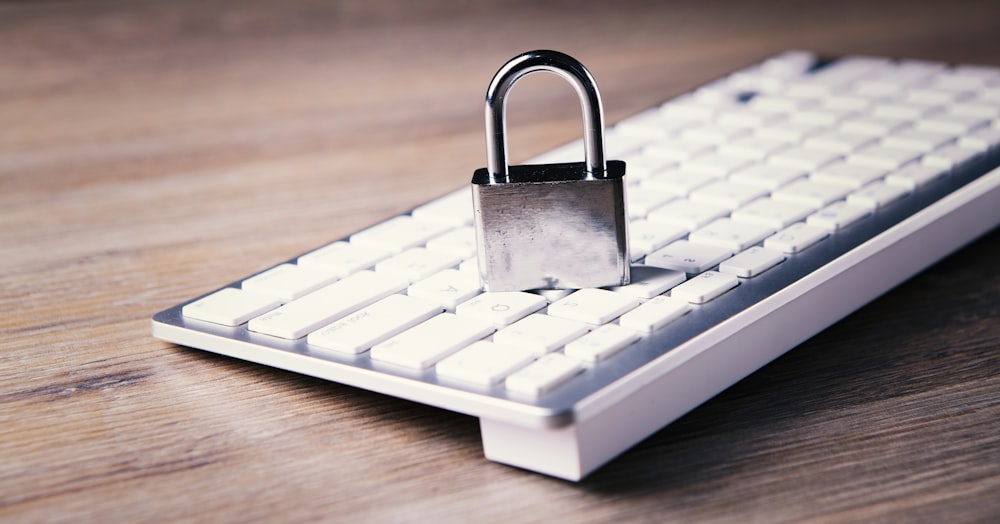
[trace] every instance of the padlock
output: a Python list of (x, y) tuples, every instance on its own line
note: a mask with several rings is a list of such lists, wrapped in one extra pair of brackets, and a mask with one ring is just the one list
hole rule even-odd
[[(554, 51), (532, 51), (513, 58), (498, 71), (488, 88), (485, 107), (487, 167), (474, 171), (472, 186), (479, 270), (486, 291), (513, 291), (535, 289), (575, 289), (629, 284), (630, 276), (627, 214), (625, 200), (625, 162), (618, 160), (605, 161), (603, 107), (595, 80), (582, 64), (570, 56)], [(516, 81), (533, 72), (551, 72), (570, 82), (580, 98), (584, 128), (583, 138), (585, 162), (539, 165), (508, 166), (506, 136), (506, 96)]]

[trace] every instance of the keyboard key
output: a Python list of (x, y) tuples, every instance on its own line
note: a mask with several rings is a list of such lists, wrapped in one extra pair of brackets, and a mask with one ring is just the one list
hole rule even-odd
[(718, 145), (718, 151), (720, 154), (732, 157), (740, 157), (760, 161), (775, 153), (788, 148), (790, 143), (780, 140), (768, 139), (757, 136), (748, 136), (729, 142)]
[(607, 289), (641, 299), (649, 299), (661, 294), (685, 280), (686, 276), (684, 272), (647, 265), (631, 266), (631, 280), (628, 285), (611, 287)]
[(802, 169), (777, 166), (765, 164), (758, 164), (735, 173), (729, 178), (734, 182), (756, 185), (763, 187), (767, 189), (774, 190), (793, 181), (806, 176), (806, 171)]
[(849, 195), (847, 199), (847, 203), (853, 205), (867, 208), (873, 211), (879, 208), (887, 205), (909, 194), (909, 190), (901, 186), (888, 184), (881, 182), (876, 182), (857, 191)]
[(426, 248), (431, 251), (438, 251), (456, 255), (464, 259), (477, 255), (477, 246), (475, 234), (475, 228), (466, 226), (458, 228), (443, 234), (427, 242)]
[(762, 224), (775, 230), (780, 229), (803, 219), (814, 210), (812, 206), (794, 202), (779, 201), (772, 198), (761, 198), (733, 212), (731, 216), (732, 220), (739, 222)]
[(424, 248), (413, 248), (393, 256), (376, 264), (375, 269), (376, 273), (399, 276), (406, 279), (412, 283), (449, 268), (456, 266), (464, 258), (460, 255), (444, 251), (434, 251)]
[(932, 116), (928, 118), (917, 121), (915, 127), (919, 130), (960, 135), (966, 134), (974, 129), (988, 125), (989, 120), (980, 116), (955, 114), (942, 114)]
[(337, 279), (336, 275), (330, 272), (286, 263), (282, 264), (242, 281), (241, 287), (246, 291), (259, 294), (275, 296), (283, 301), (291, 301), (332, 282)]
[(1000, 127), (996, 127), (988, 128), (984, 127), (976, 130), (960, 138), (958, 142), (958, 146), (978, 150), (988, 150), (1000, 147)]
[(911, 119), (881, 116), (855, 117), (849, 118), (840, 123), (839, 128), (842, 132), (871, 135), (877, 137), (885, 136), (897, 130), (901, 129), (910, 125)]
[(402, 295), (391, 295), (383, 299), (325, 327), (308, 335), (307, 342), (312, 346), (338, 352), (358, 354), (368, 350), (375, 344), (401, 332), (440, 313), (443, 309), (436, 304)]
[(701, 173), (722, 177), (727, 176), (735, 172), (752, 164), (752, 161), (746, 158), (710, 153), (685, 160), (680, 163), (680, 168), (686, 171)]
[(847, 154), (861, 147), (874, 142), (876, 138), (870, 135), (849, 133), (835, 130), (828, 132), (817, 134), (810, 137), (805, 140), (804, 145), (810, 148), (826, 150), (842, 154)]
[(915, 163), (904, 166), (897, 170), (890, 173), (885, 180), (887, 184), (895, 185), (912, 190), (919, 188), (935, 180), (945, 177), (948, 173), (947, 168), (943, 168)]
[(770, 237), (764, 241), (764, 247), (790, 254), (798, 253), (829, 236), (829, 231), (825, 228), (810, 225), (803, 223), (798, 223), (790, 226)]
[(748, 222), (741, 222), (726, 218), (721, 218), (694, 232), (689, 235), (689, 241), (693, 243), (717, 246), (723, 247), (735, 253), (761, 241), (774, 232), (773, 228), (763, 224)]
[(684, 236), (689, 232), (687, 228), (678, 225), (663, 223), (652, 223), (645, 220), (635, 220), (629, 223), (629, 235), (630, 253), (633, 262), (638, 260), (650, 253)]
[(504, 383), (509, 391), (535, 397), (544, 394), (565, 383), (583, 371), (583, 367), (578, 360), (559, 354), (548, 354), (509, 376)]
[(615, 324), (606, 324), (578, 339), (567, 344), (564, 349), (565, 355), (590, 363), (595, 363), (606, 359), (638, 341), (639, 337), (635, 332)]
[(392, 294), (399, 292), (406, 288), (407, 282), (403, 279), (370, 271), (361, 271), (286, 304), (270, 312), (250, 320), (247, 328), (251, 331), (287, 339), (298, 339), (320, 327), (343, 317)]
[(590, 329), (587, 325), (576, 321), (540, 314), (532, 314), (507, 327), (500, 330), (494, 335), (493, 340), (496, 344), (530, 349), (539, 355), (553, 351), (560, 348), (570, 341), (586, 334)]
[[(643, 191), (651, 190), (675, 196), (685, 196), (694, 190), (711, 183), (719, 178), (718, 176), (677, 169), (669, 169), (655, 176), (651, 176), (643, 181), (640, 186)], [(674, 198), (669, 198), (660, 201), (656, 208)], [(654, 207), (647, 206), (644, 215), (651, 211)], [(632, 202), (630, 192), (630, 207)]]
[(471, 225), (473, 221), (473, 210), (472, 195), (469, 188), (464, 188), (413, 209), (412, 217), (420, 221), (438, 222), (454, 226)]
[(712, 144), (679, 140), (671, 140), (648, 146), (642, 149), (642, 155), (647, 156), (659, 157), (678, 161), (682, 161), (702, 155), (706, 154), (714, 150), (714, 146)]
[(849, 192), (850, 188), (842, 185), (823, 183), (810, 180), (800, 180), (779, 189), (772, 194), (773, 199), (780, 201), (799, 203), (810, 206), (815, 210), (842, 198)]
[(676, 225), (689, 230), (694, 230), (708, 223), (717, 218), (724, 216), (730, 212), (727, 208), (715, 205), (694, 203), (689, 200), (676, 200), (650, 213), (647, 218), (650, 223), (663, 223)]
[(671, 297), (695, 304), (702, 304), (708, 302), (739, 285), (737, 276), (713, 271), (706, 271), (671, 290)]
[(913, 150), (918, 152), (925, 153), (935, 149), (955, 140), (956, 135), (951, 133), (944, 133), (908, 128), (892, 134), (886, 137), (882, 140), (882, 144), (887, 147)]
[(653, 210), (661, 207), (677, 198), (674, 194), (655, 188), (648, 187), (644, 184), (627, 192), (627, 206), (630, 219), (640, 219), (645, 217)]
[(735, 182), (715, 182), (692, 192), (688, 199), (693, 202), (711, 204), (732, 209), (739, 207), (766, 194), (767, 190), (759, 186)]
[(810, 180), (818, 182), (842, 185), (854, 189), (860, 188), (873, 181), (881, 179), (889, 170), (885, 168), (854, 164), (839, 161), (821, 168), (810, 176)]
[(718, 264), (732, 255), (729, 249), (720, 247), (693, 243), (683, 240), (672, 243), (664, 248), (653, 253), (646, 257), (645, 261), (646, 265), (678, 270), (689, 274), (702, 272)]
[(786, 259), (784, 254), (779, 251), (762, 247), (756, 246), (748, 249), (721, 263), (719, 267), (719, 272), (731, 274), (743, 278), (751, 278), (760, 274)]
[(570, 295), (551, 304), (548, 309), (548, 314), (552, 316), (574, 320), (590, 324), (603, 324), (611, 321), (628, 311), (638, 306), (639, 302), (630, 296), (603, 289), (580, 289)]
[(775, 154), (768, 158), (767, 163), (772, 165), (813, 171), (842, 157), (840, 153), (825, 150), (802, 147), (794, 147)]
[(811, 215), (807, 219), (807, 224), (818, 227), (824, 228), (832, 232), (847, 227), (864, 218), (870, 215), (870, 209), (866, 206), (850, 205), (843, 201), (838, 201), (830, 205)]
[(488, 336), (496, 330), (490, 322), (466, 317), (459, 317), (450, 313), (443, 313), (411, 328), (373, 347), (370, 354), (373, 360), (415, 369), (426, 369), (452, 353)]
[(441, 360), (436, 367), (438, 378), (455, 380), (485, 387), (498, 383), (512, 373), (533, 361), (535, 356), (532, 351), (522, 348), (502, 347), (488, 341), (479, 341)]
[(435, 274), (425, 279), (415, 282), (409, 286), (407, 293), (410, 296), (435, 303), (441, 305), (445, 310), (453, 311), (457, 305), (470, 299), (480, 293), (482, 289), (477, 272), (463, 271), (449, 269)]
[(945, 169), (954, 169), (969, 162), (977, 158), (983, 154), (981, 149), (976, 149), (954, 145), (948, 145), (928, 153), (922, 160), (922, 164)]
[(281, 304), (281, 300), (271, 295), (265, 295), (253, 293), (240, 289), (226, 287), (184, 306), (182, 312), (183, 317), (229, 326), (236, 326), (244, 323), (251, 319), (275, 308)]
[(317, 268), (332, 272), (338, 276), (343, 277), (360, 270), (372, 268), (375, 263), (388, 257), (390, 252), (385, 250), (362, 246), (340, 241), (330, 244), (298, 258), (298, 264), (303, 267)]
[(404, 215), (392, 218), (386, 221), (354, 234), (349, 238), (352, 244), (388, 251), (394, 253), (399, 253), (413, 247), (422, 245), (432, 238), (450, 229), (449, 225), (437, 222), (417, 220), (409, 216)]
[(657, 296), (622, 316), (620, 320), (620, 325), (625, 328), (647, 333), (657, 330), (674, 321), (690, 311), (690, 306), (687, 301), (676, 297)]
[(544, 298), (536, 294), (521, 292), (487, 292), (457, 306), (456, 313), (460, 316), (468, 316), (488, 321), (498, 327), (506, 326), (528, 315), (545, 307), (547, 303)]
[(897, 169), (902, 166), (919, 158), (922, 153), (909, 149), (903, 149), (879, 144), (866, 147), (847, 156), (847, 163), (880, 168), (888, 170)]

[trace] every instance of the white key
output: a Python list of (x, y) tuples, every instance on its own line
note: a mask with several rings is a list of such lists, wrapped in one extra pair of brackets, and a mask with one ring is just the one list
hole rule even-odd
[(871, 100), (866, 97), (845, 95), (833, 95), (820, 100), (819, 103), (820, 107), (837, 111), (845, 111), (852, 112), (861, 111), (869, 108), (872, 104)]
[(578, 360), (559, 354), (549, 354), (532, 363), (507, 377), (505, 384), (509, 391), (530, 396), (538, 396), (548, 392), (565, 383), (583, 371), (583, 367)]
[(841, 185), (856, 189), (881, 178), (888, 172), (887, 168), (853, 164), (839, 161), (821, 168), (810, 176), (810, 179), (817, 182)]
[(802, 106), (803, 102), (799, 99), (782, 97), (778, 95), (761, 94), (754, 97), (747, 103), (748, 107), (760, 112), (781, 113), (788, 113), (797, 109)]
[(678, 161), (682, 161), (708, 153), (714, 150), (714, 146), (707, 143), (692, 142), (679, 140), (669, 140), (662, 143), (653, 144), (643, 147), (642, 154), (645, 155), (669, 159)]
[(953, 105), (947, 108), (947, 114), (968, 116), (969, 117), (977, 117), (981, 119), (994, 119), (1000, 117), (1000, 106), (988, 103), (987, 101), (975, 99), (967, 102)]
[(640, 155), (627, 159), (628, 184), (634, 185), (655, 175), (659, 175), (675, 167), (677, 162), (667, 159)]
[(739, 284), (738, 278), (734, 275), (712, 271), (705, 271), (671, 290), (671, 297), (696, 304), (702, 304), (712, 300), (734, 288)]
[(549, 305), (548, 314), (552, 316), (574, 320), (590, 324), (604, 324), (616, 318), (639, 305), (638, 300), (626, 295), (607, 290), (589, 288), (579, 290), (564, 298)]
[(760, 224), (767, 226), (775, 230), (780, 229), (803, 219), (814, 210), (812, 206), (794, 202), (781, 201), (770, 198), (761, 198), (733, 212), (731, 217), (733, 221)]
[(775, 154), (768, 158), (767, 163), (773, 165), (807, 170), (812, 171), (841, 158), (841, 154), (831, 151), (802, 147), (794, 147)]
[(473, 220), (473, 206), (470, 188), (464, 188), (415, 208), (411, 214), (416, 219), (422, 221), (438, 222), (454, 226), (471, 225)]
[(902, 166), (919, 158), (922, 153), (909, 149), (904, 149), (885, 146), (880, 144), (866, 147), (847, 156), (847, 163), (882, 168), (889, 170), (897, 169)]
[(679, 168), (688, 171), (723, 177), (748, 166), (752, 164), (751, 160), (747, 158), (710, 153), (692, 158), (681, 162)]
[(454, 267), (464, 258), (460, 255), (443, 251), (434, 251), (424, 248), (413, 248), (375, 264), (375, 271), (380, 274), (394, 275), (405, 278), (412, 283), (449, 268)]
[(631, 188), (627, 193), (627, 208), (631, 219), (640, 219), (646, 216), (653, 210), (658, 208), (677, 198), (671, 193), (656, 189), (652, 189), (644, 185), (641, 186)]
[(786, 259), (784, 254), (779, 251), (762, 247), (756, 246), (748, 249), (721, 263), (719, 267), (719, 272), (731, 274), (743, 278), (751, 278), (760, 274)]
[(922, 118), (927, 115), (940, 110), (940, 105), (929, 103), (895, 101), (893, 102), (876, 105), (871, 113), (874, 116), (901, 119), (909, 119), (914, 120)]
[(817, 209), (842, 198), (851, 190), (847, 186), (816, 182), (811, 180), (800, 180), (783, 187), (772, 193), (772, 198), (781, 201), (801, 203)]
[(242, 324), (250, 319), (273, 309), (281, 304), (281, 300), (273, 296), (253, 293), (239, 289), (226, 287), (182, 307), (182, 316), (189, 318), (229, 326), (236, 326)]
[(496, 330), (489, 322), (466, 317), (459, 317), (450, 313), (443, 313), (413, 327), (373, 347), (370, 354), (373, 360), (416, 369), (426, 369), (454, 352), (488, 336)]
[(761, 241), (775, 231), (769, 226), (756, 223), (740, 222), (725, 218), (721, 218), (694, 232), (689, 235), (689, 242), (717, 246), (725, 248), (735, 253)]
[(712, 204), (732, 209), (739, 207), (766, 194), (766, 189), (756, 185), (733, 182), (719, 181), (706, 186), (692, 192), (689, 198), (692, 202)]
[(595, 363), (606, 359), (638, 341), (640, 337), (633, 331), (614, 324), (607, 324), (598, 328), (579, 339), (572, 341), (565, 346), (564, 352), (567, 356), (585, 361), (589, 363)]
[(453, 311), (459, 304), (472, 298), (481, 292), (482, 288), (477, 273), (450, 269), (435, 274), (425, 279), (413, 283), (409, 287), (407, 292), (409, 296), (422, 299), (441, 305), (446, 310)]
[(658, 107), (632, 116), (620, 122), (614, 126), (615, 131), (619, 133), (661, 141), (677, 134), (678, 130), (692, 125), (687, 121), (667, 118)]
[(832, 232), (849, 226), (871, 214), (868, 206), (862, 206), (850, 205), (843, 201), (838, 201), (807, 217), (807, 224), (818, 227), (824, 228)]
[(719, 109), (715, 104), (705, 104), (694, 102), (688, 96), (683, 98), (675, 99), (661, 106), (661, 111), (665, 117), (672, 119), (679, 119), (697, 121), (706, 121), (711, 120)]
[[(678, 196), (685, 196), (695, 189), (702, 187), (718, 179), (718, 176), (677, 169), (670, 169), (646, 179), (640, 184), (642, 191), (652, 190), (660, 193)], [(660, 200), (657, 206), (646, 206), (646, 213), (672, 199)], [(629, 196), (630, 208), (632, 203), (630, 191)]]
[(644, 145), (653, 141), (650, 137), (638, 136), (634, 134), (618, 132), (616, 128), (609, 128), (605, 135), (606, 158), (618, 159), (627, 156), (634, 156)]
[(715, 246), (703, 245), (681, 240), (673, 243), (647, 256), (645, 260), (646, 265), (678, 270), (688, 273), (700, 273), (718, 264), (732, 255), (729, 249)]
[(754, 160), (762, 160), (773, 154), (789, 147), (788, 142), (780, 140), (768, 139), (755, 136), (748, 136), (729, 142), (718, 145), (718, 153), (731, 157), (739, 157)]
[(519, 348), (502, 347), (487, 341), (479, 341), (441, 360), (436, 367), (438, 377), (474, 384), (483, 387), (488, 387), (499, 382), (512, 373), (533, 361), (535, 357), (533, 352), (527, 349)]
[(847, 198), (847, 203), (856, 206), (866, 207), (872, 211), (889, 204), (907, 195), (910, 191), (903, 187), (896, 185), (892, 185), (881, 182), (876, 182), (857, 191), (851, 194)]
[(440, 313), (442, 309), (439, 305), (403, 295), (396, 294), (387, 297), (323, 328), (309, 334), (306, 341), (312, 346), (341, 353), (359, 354), (369, 349), (374, 345)]
[(634, 220), (629, 223), (629, 235), (630, 253), (633, 262), (658, 249), (686, 235), (689, 231), (682, 226), (664, 223), (651, 223), (645, 220)]
[(475, 256), (477, 252), (477, 246), (474, 227), (460, 227), (439, 236), (427, 242), (426, 248), (431, 251), (439, 251), (457, 255), (463, 259)]
[(651, 332), (657, 330), (681, 317), (692, 309), (687, 301), (676, 297), (657, 296), (641, 305), (637, 308), (623, 315), (620, 320), (620, 325), (625, 328), (642, 332)]
[(494, 335), (493, 340), (496, 344), (529, 349), (539, 355), (553, 351), (563, 346), (570, 341), (586, 334), (590, 329), (586, 324), (563, 318), (540, 314), (532, 314), (498, 331)]
[(460, 316), (468, 316), (485, 320), (498, 327), (508, 325), (528, 315), (545, 307), (547, 302), (543, 297), (536, 294), (521, 292), (487, 292), (457, 306), (456, 313)]
[(391, 253), (386, 250), (356, 245), (347, 242), (339, 241), (328, 245), (302, 256), (298, 260), (298, 264), (303, 267), (313, 267), (332, 272), (338, 276), (343, 277), (360, 270), (371, 268), (375, 263), (388, 257)]
[(826, 129), (826, 126), (813, 123), (795, 122), (779, 122), (756, 130), (754, 134), (760, 138), (778, 140), (784, 141), (790, 143), (797, 143), (811, 135)]
[(387, 275), (379, 275), (371, 271), (361, 271), (320, 289), (249, 321), (248, 330), (287, 339), (297, 339), (318, 328), (343, 317), (392, 294), (397, 293), (406, 288), (407, 283), (404, 279)]
[(803, 223), (796, 223), (778, 232), (774, 235), (764, 241), (764, 247), (780, 251), (790, 254), (798, 253), (825, 238), (829, 235), (829, 231), (825, 228), (810, 225)]
[(915, 163), (904, 166), (897, 170), (890, 173), (885, 180), (887, 184), (895, 185), (912, 190), (919, 188), (933, 181), (947, 176), (947, 168), (943, 168)]
[(802, 177), (806, 176), (806, 171), (802, 169), (777, 166), (762, 164), (757, 164), (748, 168), (734, 173), (729, 179), (735, 182), (757, 185), (772, 190), (776, 189)]
[(641, 299), (649, 299), (661, 294), (684, 281), (686, 277), (684, 272), (652, 266), (643, 265), (630, 267), (631, 280), (628, 285), (610, 287), (607, 289)]
[(925, 165), (947, 169), (954, 169), (967, 163), (978, 157), (982, 154), (982, 150), (954, 145), (948, 145), (926, 154), (921, 161)]
[(881, 117), (870, 116), (872, 117), (854, 117), (846, 119), (839, 124), (839, 129), (844, 132), (851, 133), (872, 135), (878, 137), (884, 136), (909, 125), (912, 120), (903, 118)]
[(804, 146), (815, 149), (821, 149), (843, 154), (849, 153), (861, 147), (874, 142), (876, 138), (870, 135), (847, 133), (840, 131), (833, 130), (806, 138)]
[(923, 119), (916, 122), (915, 127), (920, 130), (954, 134), (959, 135), (966, 134), (974, 129), (987, 125), (989, 120), (980, 116), (953, 114), (940, 114)]
[(739, 136), (747, 134), (749, 128), (756, 128), (767, 124), (776, 120), (780, 117), (772, 112), (758, 111), (748, 107), (725, 109), (716, 116), (716, 121), (725, 126), (732, 126), (737, 129), (743, 129), (744, 132), (717, 143), (724, 143), (731, 142)]
[(922, 87), (914, 87), (907, 90), (904, 101), (920, 103), (943, 104), (950, 104), (960, 97), (961, 93), (945, 90)]
[(831, 126), (844, 119), (854, 114), (854, 110), (848, 110), (828, 108), (819, 108), (814, 106), (814, 108), (806, 108), (789, 114), (789, 121), (820, 125), (825, 126)]
[(380, 249), (396, 253), (424, 244), (430, 239), (450, 229), (449, 225), (436, 222), (417, 220), (409, 216), (398, 216), (354, 234), (349, 238), (352, 244)]
[(887, 147), (903, 149), (908, 149), (924, 153), (928, 152), (952, 141), (956, 138), (955, 134), (926, 131), (910, 128), (906, 128), (883, 138), (882, 144)]
[(735, 139), (750, 132), (746, 127), (713, 123), (704, 123), (700, 125), (689, 127), (680, 133), (680, 139), (685, 141), (714, 144), (724, 143)]
[(470, 273), (477, 276), (479, 275), (478, 258), (474, 256), (462, 261), (458, 266), (458, 270), (464, 273)]
[(338, 278), (331, 272), (313, 268), (303, 267), (285, 263), (277, 266), (242, 281), (241, 288), (252, 293), (275, 296), (284, 301), (291, 301), (332, 282)]
[(662, 223), (673, 224), (691, 230), (697, 229), (717, 218), (728, 214), (729, 210), (724, 207), (707, 204), (700, 204), (685, 200), (675, 200), (651, 212), (647, 218), (650, 223)]
[(1000, 128), (984, 128), (986, 127), (975, 130), (971, 133), (960, 138), (958, 142), (958, 146), (972, 149), (983, 150), (995, 149), (1000, 147)]

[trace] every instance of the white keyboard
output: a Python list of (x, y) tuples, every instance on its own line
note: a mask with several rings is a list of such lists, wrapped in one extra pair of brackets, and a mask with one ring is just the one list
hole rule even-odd
[[(778, 356), (948, 254), (1000, 224), (1000, 68), (866, 57), (822, 60), (809, 52), (785, 52), (620, 122), (607, 130), (607, 157), (626, 160), (633, 283), (620, 288), (565, 291), (483, 293), (479, 283), (469, 187), (157, 314), (153, 319), (153, 335), (167, 341), (298, 372), (480, 417), (485, 454), (490, 459), (575, 481)], [(534, 159), (529, 164), (582, 160), (579, 140)]]

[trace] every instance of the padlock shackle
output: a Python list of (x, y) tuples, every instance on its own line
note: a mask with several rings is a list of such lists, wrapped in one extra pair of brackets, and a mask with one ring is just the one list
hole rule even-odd
[(605, 152), (603, 139), (604, 127), (604, 111), (596, 81), (584, 65), (568, 55), (556, 51), (538, 50), (524, 53), (512, 59), (499, 69), (488, 88), (485, 100), (485, 112), (487, 155), (487, 168), (492, 182), (506, 182), (509, 175), (507, 156), (506, 127), (506, 98), (509, 91), (518, 80), (529, 74), (540, 71), (553, 73), (568, 81), (576, 91), (580, 100), (584, 129), (583, 135), (587, 178), (603, 178), (606, 172)]

